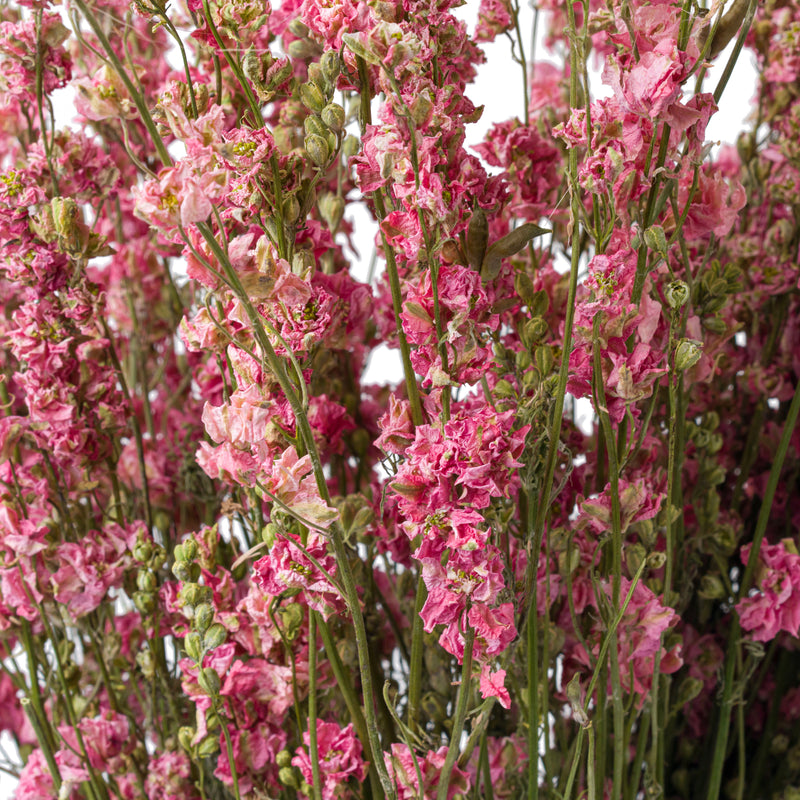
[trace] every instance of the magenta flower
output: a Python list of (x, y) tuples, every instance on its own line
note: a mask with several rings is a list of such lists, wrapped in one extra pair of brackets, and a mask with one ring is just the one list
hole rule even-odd
[[(361, 756), (362, 746), (355, 734), (352, 723), (342, 729), (335, 722), (317, 721), (317, 741), (323, 800), (333, 800), (347, 796), (347, 782), (351, 777), (357, 781), (362, 781), (366, 778), (367, 767)], [(305, 781), (311, 786), (313, 778), (309, 749), (310, 735), (307, 730), (303, 735), (305, 746), (297, 749), (291, 763), (299, 768)]]
[[(756, 573), (756, 587), (748, 597), (742, 598), (736, 606), (742, 628), (748, 632), (755, 641), (767, 642), (772, 640), (782, 631), (796, 637), (800, 634), (800, 558), (792, 539), (785, 539), (775, 545), (771, 545), (763, 541), (758, 555), (759, 563)], [(743, 564), (747, 564), (752, 555), (752, 543), (742, 547), (740, 552)]]

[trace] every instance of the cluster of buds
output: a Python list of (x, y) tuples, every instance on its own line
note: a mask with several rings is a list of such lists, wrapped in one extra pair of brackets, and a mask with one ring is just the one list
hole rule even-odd
[(321, 170), (325, 170), (341, 146), (346, 117), (344, 108), (333, 101), (333, 95), (340, 70), (339, 55), (331, 51), (326, 51), (320, 62), (310, 64), (308, 69), (309, 80), (300, 86), (300, 99), (310, 113), (304, 120), (305, 135), (304, 142), (305, 149), (314, 165)]

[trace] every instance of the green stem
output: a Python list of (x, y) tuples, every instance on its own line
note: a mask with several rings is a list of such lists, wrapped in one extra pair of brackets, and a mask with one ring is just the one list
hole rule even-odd
[(460, 686), (456, 703), (455, 713), (448, 751), (439, 778), (439, 782), (436, 796), (437, 800), (447, 800), (451, 774), (458, 758), (461, 738), (464, 729), (471, 691), (473, 651), (475, 636), (475, 628), (468, 627), (465, 636), (465, 643)]
[(314, 800), (322, 800), (322, 795), (320, 773), (319, 753), (317, 731), (317, 634), (316, 615), (315, 611), (309, 611), (309, 648), (308, 653), (309, 681), (308, 712), (309, 740), (309, 757), (311, 762), (312, 772), (313, 796)]

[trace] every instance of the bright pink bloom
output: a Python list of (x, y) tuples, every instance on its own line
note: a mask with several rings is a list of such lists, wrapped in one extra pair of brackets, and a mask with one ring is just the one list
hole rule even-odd
[[(352, 723), (343, 729), (335, 723), (320, 720), (317, 724), (317, 742), (319, 757), (319, 765), (323, 800), (333, 800), (347, 796), (347, 781), (351, 778), (357, 781), (363, 781), (367, 773), (367, 766), (362, 757), (362, 746), (355, 734)], [(313, 781), (312, 768), (309, 749), (311, 736), (307, 730), (303, 735), (304, 748), (298, 748), (292, 760), (292, 764), (300, 769), (304, 779), (310, 786)]]
[[(800, 558), (791, 539), (786, 539), (774, 545), (762, 541), (759, 556), (756, 583), (757, 590), (741, 600), (736, 606), (742, 628), (749, 632), (754, 640), (764, 642), (771, 641), (782, 631), (794, 636), (800, 635)], [(742, 563), (747, 564), (752, 555), (752, 543), (741, 547)]]

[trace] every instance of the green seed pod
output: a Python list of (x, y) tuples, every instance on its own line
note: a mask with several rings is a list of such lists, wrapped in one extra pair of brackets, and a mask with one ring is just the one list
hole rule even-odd
[(286, 786), (295, 789), (299, 789), (299, 783), (297, 775), (294, 769), (290, 766), (284, 766), (279, 769), (278, 778), (281, 783)]
[(331, 233), (335, 233), (339, 227), (345, 211), (345, 202), (343, 198), (331, 193), (326, 193), (319, 201), (319, 208), (320, 214), (327, 225)]
[(139, 570), (137, 577), (137, 588), (143, 592), (154, 592), (157, 586), (157, 579), (155, 575), (148, 570)]
[(288, 30), (295, 36), (300, 39), (308, 38), (310, 31), (303, 21), (298, 17), (290, 21), (287, 26)]
[(189, 566), (186, 562), (180, 561), (176, 561), (172, 566), (171, 570), (174, 576), (180, 581), (188, 581), (190, 578), (190, 573)]
[(631, 575), (636, 573), (642, 562), (646, 559), (647, 555), (645, 548), (641, 543), (634, 543), (626, 546), (624, 550), (626, 565)]
[(548, 346), (543, 345), (536, 348), (534, 355), (537, 368), (542, 375), (547, 375), (552, 371), (554, 364), (553, 348)]
[(327, 80), (333, 83), (339, 76), (341, 69), (341, 65), (338, 52), (331, 50), (326, 50), (319, 61), (322, 72)]
[(336, 103), (330, 103), (322, 109), (320, 116), (323, 123), (333, 131), (338, 133), (344, 128), (346, 117), (344, 108), (340, 105)]
[(314, 256), (310, 250), (303, 249), (295, 252), (292, 259), (292, 273), (305, 279), (311, 277), (315, 273), (316, 267)]
[(313, 83), (305, 83), (300, 86), (300, 95), (302, 103), (311, 111), (318, 114), (322, 111), (326, 104), (324, 95), (320, 89)]
[(466, 241), (466, 253), (469, 265), (474, 270), (479, 271), (483, 262), (488, 243), (488, 222), (485, 213), (480, 207), (477, 206), (470, 219), (468, 226)]
[(706, 317), (701, 321), (704, 328), (715, 334), (720, 335), (724, 334), (728, 327), (725, 321), (720, 316)]
[(304, 61), (317, 55), (319, 49), (317, 45), (308, 39), (299, 39), (291, 42), (288, 47), (288, 54), (292, 60), (299, 60)]
[(542, 338), (545, 336), (549, 329), (547, 322), (540, 317), (536, 317), (525, 322), (521, 333), (521, 340), (530, 348)]
[(309, 115), (303, 121), (304, 129), (306, 134), (315, 134), (324, 138), (327, 135), (328, 131), (319, 116)]
[(207, 736), (198, 744), (196, 750), (197, 754), (201, 759), (215, 755), (219, 750), (219, 739), (215, 736)]
[(509, 399), (516, 396), (516, 393), (511, 383), (508, 380), (502, 379), (494, 386), (494, 396), (500, 399)]
[(516, 272), (514, 281), (515, 289), (517, 294), (526, 306), (530, 309), (533, 303), (535, 292), (533, 283), (530, 277), (525, 272)]
[(156, 607), (155, 595), (149, 592), (136, 591), (133, 595), (132, 599), (136, 608), (142, 615), (146, 616), (152, 614)]
[(135, 658), (137, 665), (141, 671), (143, 676), (148, 680), (152, 680), (155, 673), (155, 663), (153, 655), (149, 649), (148, 649), (138, 651)]
[(300, 206), (299, 202), (294, 194), (290, 195), (284, 200), (282, 210), (284, 221), (290, 224), (296, 223), (300, 215)]
[(667, 242), (663, 228), (659, 225), (654, 225), (645, 230), (644, 235), (645, 242), (649, 249), (653, 250), (666, 259), (668, 254)]
[(198, 546), (196, 541), (192, 538), (189, 538), (183, 542), (183, 551), (185, 560), (191, 562), (196, 559), (198, 552)]
[(210, 667), (200, 669), (198, 676), (198, 682), (201, 688), (210, 696), (218, 696), (221, 685), (220, 678), (216, 670)]
[(203, 651), (201, 635), (196, 631), (191, 631), (186, 636), (184, 640), (184, 647), (188, 656), (196, 662), (194, 663), (201, 663), (203, 656)]
[(188, 752), (193, 751), (193, 740), (196, 733), (192, 727), (186, 726), (181, 726), (178, 731), (178, 741), (181, 747)]
[(703, 688), (703, 681), (697, 677), (688, 676), (678, 685), (675, 701), (675, 707), (679, 709), (698, 697)]
[(785, 734), (777, 734), (770, 744), (770, 752), (774, 755), (781, 755), (787, 751), (790, 744), (790, 738)]
[(351, 446), (356, 456), (361, 457), (365, 456), (369, 449), (372, 443), (371, 437), (365, 429), (360, 428), (353, 432), (351, 439)]
[(688, 301), (690, 293), (688, 285), (683, 281), (678, 280), (670, 282), (665, 290), (665, 298), (672, 309), (676, 309), (680, 308)]
[(698, 589), (698, 594), (701, 598), (709, 600), (720, 600), (728, 598), (728, 593), (720, 577), (716, 575), (705, 574), (701, 579), (700, 586)]
[(148, 541), (135, 545), (133, 553), (136, 560), (142, 563), (148, 562), (152, 555), (153, 551), (152, 546)]
[(702, 342), (692, 339), (682, 338), (678, 343), (675, 349), (675, 370), (682, 371), (689, 369), (698, 363), (702, 355)]
[(344, 158), (348, 159), (354, 156), (359, 150), (360, 146), (360, 142), (359, 138), (351, 134), (346, 137), (345, 138), (342, 144), (341, 151)]
[(205, 633), (211, 625), (213, 621), (215, 612), (213, 606), (209, 603), (202, 603), (196, 607), (194, 617), (194, 628), (201, 633)]
[(277, 524), (270, 522), (262, 528), (261, 537), (263, 542), (270, 548), (274, 542), (278, 532), (279, 532), (279, 528)]
[(206, 632), (204, 639), (204, 643), (207, 650), (211, 650), (216, 648), (223, 644), (227, 636), (227, 632), (223, 625), (219, 623), (213, 623)]
[(651, 570), (658, 570), (664, 566), (667, 558), (666, 553), (660, 551), (656, 551), (649, 554), (647, 558), (647, 568)]
[(180, 589), (179, 596), (185, 607), (191, 611), (191, 617), (194, 613), (194, 609), (203, 599), (203, 593), (200, 586), (195, 583), (187, 583)]
[(322, 168), (326, 166), (330, 157), (330, 152), (327, 142), (322, 136), (311, 134), (305, 136), (305, 149), (311, 160), (318, 168)]

